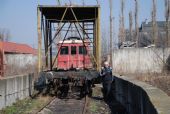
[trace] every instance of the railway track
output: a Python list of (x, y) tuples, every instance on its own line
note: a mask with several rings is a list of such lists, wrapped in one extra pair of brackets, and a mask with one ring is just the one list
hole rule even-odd
[(86, 114), (88, 101), (88, 99), (89, 101), (88, 96), (85, 97), (81, 99), (76, 98), (78, 97), (71, 97), (63, 99), (60, 99), (56, 97), (52, 98), (53, 99), (49, 102), (36, 113), (37, 114)]

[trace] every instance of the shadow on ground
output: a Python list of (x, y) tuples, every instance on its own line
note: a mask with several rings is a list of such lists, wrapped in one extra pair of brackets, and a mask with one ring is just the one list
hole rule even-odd
[[(128, 114), (126, 110), (114, 97), (114, 91), (112, 91), (109, 96), (108, 100), (104, 100), (103, 96), (92, 96), (91, 99), (102, 102), (103, 101), (107, 106), (110, 111), (109, 110), (109, 114)], [(101, 90), (102, 94), (104, 95), (102, 88)]]

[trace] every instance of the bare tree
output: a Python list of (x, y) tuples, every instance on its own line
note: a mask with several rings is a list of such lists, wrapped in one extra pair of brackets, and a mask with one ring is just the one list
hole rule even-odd
[(99, 5), (99, 1), (97, 0), (96, 1), (97, 5)]
[(11, 37), (10, 32), (8, 29), (0, 29), (0, 41), (9, 41)]
[(85, 5), (85, 1), (83, 0), (82, 1), (83, 7)]
[(121, 42), (121, 17), (119, 13), (119, 27), (118, 40), (120, 44)]
[(61, 4), (60, 0), (57, 0), (57, 4), (60, 5), (61, 5)]
[(152, 0), (153, 5), (152, 12), (152, 40), (153, 38), (152, 43), (155, 44), (156, 47), (158, 45), (158, 41), (157, 36), (158, 38), (157, 32), (158, 34), (157, 30), (157, 26), (156, 17), (156, 0)]
[(113, 22), (112, 10), (113, 10), (112, 4), (112, 0), (108, 0), (110, 1), (110, 63), (112, 66), (112, 55), (113, 45), (112, 47), (113, 43), (113, 25), (112, 27), (113, 23)]
[(139, 45), (139, 33), (138, 20), (138, 9), (139, 5), (138, 4), (138, 0), (135, 0), (135, 33), (136, 47), (140, 46)]
[(119, 35), (120, 41), (121, 43), (125, 41), (125, 31), (124, 18), (124, 12), (125, 4), (124, 0), (121, 0), (121, 15), (118, 17), (120, 18), (119, 23), (120, 26), (119, 31)]
[(102, 57), (106, 56), (108, 53), (108, 49), (109, 51), (108, 46), (108, 42), (106, 29), (103, 29), (102, 32)]
[(129, 40), (132, 41), (133, 41), (133, 27), (132, 29), (133, 25), (133, 20), (132, 11), (130, 11), (129, 14), (129, 36), (130, 36)]

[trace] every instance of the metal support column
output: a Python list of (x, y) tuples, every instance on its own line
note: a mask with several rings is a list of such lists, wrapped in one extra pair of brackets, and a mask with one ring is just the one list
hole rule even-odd
[(41, 61), (42, 55), (41, 56), (42, 45), (42, 39), (41, 26), (41, 13), (40, 8), (37, 8), (37, 24), (38, 38), (38, 72), (42, 71), (41, 70), (42, 62), (41, 64), (42, 59)]
[(98, 8), (98, 12), (97, 25), (96, 23), (97, 27), (97, 31), (96, 44), (97, 42), (96, 47), (96, 54), (97, 68), (98, 72), (99, 71), (101, 67), (101, 38), (100, 25), (100, 7)]
[(45, 56), (46, 62), (46, 69), (48, 69), (48, 48), (49, 34), (49, 27), (47, 19), (45, 22), (45, 30), (46, 34), (45, 32), (45, 38), (44, 42), (45, 46), (45, 54), (47, 54), (47, 56)]
[[(50, 44), (53, 44), (52, 43), (52, 33), (51, 22), (48, 23), (49, 27), (49, 40)], [(52, 62), (52, 45), (51, 45), (50, 50), (50, 69), (51, 71), (53, 67)]]

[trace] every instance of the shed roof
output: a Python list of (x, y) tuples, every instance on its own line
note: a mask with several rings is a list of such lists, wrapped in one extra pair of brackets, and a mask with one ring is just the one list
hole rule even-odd
[(39, 4), (38, 9), (39, 7), (42, 13), (46, 18), (47, 19), (53, 21), (60, 21), (66, 9), (67, 8), (68, 8), (63, 20), (64, 21), (75, 21), (75, 19), (71, 10), (71, 8), (72, 8), (76, 16), (79, 21), (94, 21), (96, 17), (97, 19), (98, 13), (98, 8), (100, 7), (99, 5), (91, 6), (82, 6), (78, 5), (68, 6), (61, 6), (45, 5), (40, 5)]
[(37, 52), (36, 49), (33, 48), (26, 44), (22, 44), (11, 42), (4, 42), (0, 41), (0, 48), (6, 53), (11, 53), (26, 54), (34, 54), (34, 56)]

